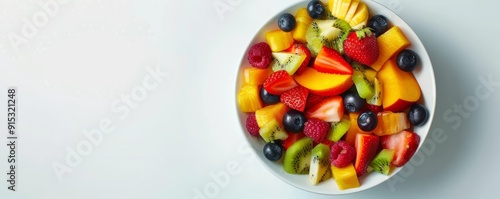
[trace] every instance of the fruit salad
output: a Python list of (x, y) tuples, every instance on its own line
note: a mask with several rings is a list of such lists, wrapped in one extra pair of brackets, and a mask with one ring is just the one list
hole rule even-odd
[(325, 2), (314, 0), (308, 2), (294, 13), (281, 13), (276, 22), (276, 29), (266, 31), (264, 40), (251, 44), (247, 53), (248, 65), (242, 66), (242, 84), (237, 93), (237, 103), (240, 111), (246, 115), (245, 127), (248, 134), (266, 143), (261, 151), (268, 161), (275, 161), (282, 165), (284, 171), (292, 175), (307, 175), (311, 186), (333, 179), (340, 190), (360, 187), (363, 183), (361, 175), (390, 175), (395, 168), (404, 166), (415, 153), (420, 143), (420, 136), (413, 131), (413, 127), (424, 125), (430, 116), (427, 108), (422, 104), (423, 98), (420, 86), (412, 72), (422, 66), (418, 54), (411, 50), (411, 43), (399, 27), (391, 24), (390, 20), (382, 15), (370, 15), (369, 7), (362, 0), (329, 0)]

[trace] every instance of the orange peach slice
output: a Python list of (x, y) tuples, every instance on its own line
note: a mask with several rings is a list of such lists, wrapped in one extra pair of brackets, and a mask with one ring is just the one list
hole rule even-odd
[(396, 112), (402, 111), (420, 99), (421, 95), (421, 89), (417, 81), (414, 76), (412, 72), (405, 72), (399, 69), (394, 59), (391, 59), (385, 63), (377, 75), (378, 79), (382, 82), (383, 86), (383, 91), (382, 104), (385, 111), (389, 111)]
[(313, 68), (308, 68), (300, 75), (294, 76), (296, 82), (302, 86), (310, 90), (311, 93), (322, 96), (328, 96), (337, 95), (342, 93), (349, 89), (353, 84), (351, 75), (344, 75), (336, 74), (322, 73)]

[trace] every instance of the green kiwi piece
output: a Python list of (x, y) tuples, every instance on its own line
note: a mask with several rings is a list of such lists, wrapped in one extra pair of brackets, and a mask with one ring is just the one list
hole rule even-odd
[[(353, 67), (354, 69), (353, 76), (352, 74), (352, 79), (355, 85), (357, 91), (360, 97), (364, 99), (370, 99), (375, 93), (375, 89), (373, 83), (365, 76), (364, 72), (357, 67)], [(354, 63), (353, 66), (357, 66)]]
[(341, 121), (337, 122), (333, 122), (331, 123), (331, 127), (328, 133), (326, 138), (334, 142), (335, 142), (339, 141), (342, 137), (349, 129), (351, 124), (350, 120), (343, 118)]
[(309, 173), (311, 158), (311, 152), (313, 148), (313, 141), (310, 137), (305, 137), (293, 143), (285, 152), (283, 167), (286, 172), (292, 174), (307, 174)]
[(306, 33), (307, 47), (311, 52), (312, 56), (316, 56), (319, 52), (322, 47), (325, 46), (336, 50), (342, 53), (343, 49), (343, 42), (346, 38), (351, 28), (349, 24), (343, 20), (339, 19), (327, 19), (325, 20), (313, 20)]
[(369, 165), (372, 169), (386, 175), (389, 175), (392, 160), (393, 160), (394, 155), (395, 151), (391, 149), (384, 149), (379, 152)]
[(330, 149), (327, 145), (323, 144), (318, 144), (312, 149), (311, 156), (311, 160), (309, 174), (309, 182), (314, 185), (318, 184), (318, 183), (323, 181), (332, 177), (332, 174), (330, 168), (330, 160), (329, 162), (330, 154)]
[(272, 69), (273, 71), (284, 70), (288, 72), (288, 74), (293, 75), (298, 69), (306, 58), (306, 55), (304, 54), (287, 53), (283, 52), (273, 52), (272, 54), (274, 59), (272, 65)]
[(381, 106), (382, 104), (382, 83), (376, 78), (375, 77), (373, 82), (374, 86), (374, 93), (375, 93), (372, 97), (367, 99), (367, 103), (373, 105), (377, 106)]
[(275, 118), (267, 123), (261, 128), (259, 129), (259, 133), (262, 138), (263, 138), (265, 142), (270, 143), (268, 142), (273, 142), (276, 140), (284, 140), (289, 137), (285, 130), (281, 126)]

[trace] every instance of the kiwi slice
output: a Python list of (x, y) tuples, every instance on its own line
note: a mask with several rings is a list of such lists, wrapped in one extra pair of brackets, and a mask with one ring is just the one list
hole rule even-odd
[(346, 119), (346, 117), (344, 117), (341, 121), (337, 122), (333, 122), (332, 121), (330, 130), (328, 133), (326, 138), (334, 142), (335, 142), (339, 141), (342, 137), (349, 129), (351, 124), (350, 120)]
[(373, 82), (374, 86), (374, 94), (371, 98), (367, 99), (367, 103), (373, 105), (377, 106), (381, 106), (382, 104), (382, 83), (376, 78), (375, 77)]
[(319, 53), (320, 49), (324, 46), (334, 49), (342, 53), (343, 46), (343, 42), (346, 38), (351, 28), (349, 24), (343, 20), (339, 19), (333, 19), (321, 20), (317, 19), (312, 21), (306, 33), (307, 46), (313, 56), (315, 56)]
[(383, 149), (378, 153), (374, 159), (370, 162), (369, 167), (370, 167), (375, 171), (377, 171), (388, 176), (391, 169), (391, 163), (393, 159), (395, 151), (391, 149)]
[(293, 143), (285, 152), (283, 167), (286, 172), (292, 174), (307, 174), (309, 173), (311, 158), (311, 152), (313, 148), (313, 141), (310, 137), (305, 137)]
[(329, 158), (330, 158), (330, 149), (327, 145), (323, 144), (318, 144), (312, 149), (309, 176), (309, 182), (314, 185), (318, 184), (318, 183), (323, 181), (332, 177)]
[(274, 58), (272, 65), (272, 69), (273, 71), (284, 70), (288, 72), (288, 74), (293, 75), (298, 69), (306, 58), (306, 55), (304, 54), (287, 53), (283, 52), (274, 52), (272, 54)]
[(288, 135), (285, 130), (281, 126), (275, 118), (267, 123), (261, 128), (259, 129), (259, 133), (262, 138), (263, 138), (265, 142), (270, 143), (268, 142), (273, 142), (276, 140), (285, 140), (288, 136)]
[(352, 63), (354, 71), (352, 77), (352, 79), (355, 85), (357, 91), (360, 97), (364, 99), (370, 99), (375, 93), (375, 89), (373, 83), (369, 80), (365, 74), (366, 70), (367, 69), (363, 66), (357, 63)]

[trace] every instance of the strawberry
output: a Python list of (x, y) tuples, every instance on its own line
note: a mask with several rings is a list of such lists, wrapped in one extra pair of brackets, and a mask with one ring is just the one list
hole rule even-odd
[(365, 65), (371, 65), (376, 62), (379, 56), (379, 49), (377, 40), (375, 34), (374, 35), (368, 27), (363, 29), (349, 33), (348, 37), (344, 42), (344, 48), (345, 54), (355, 61)]
[(341, 96), (335, 96), (328, 98), (315, 105), (309, 109), (307, 111), (305, 114), (306, 118), (314, 118), (326, 121), (327, 122), (337, 122), (341, 120), (344, 114), (344, 109), (343, 100)]
[(357, 174), (357, 176), (359, 176), (363, 175), (366, 171), (370, 163), (377, 153), (378, 148), (379, 144), (379, 137), (374, 135), (361, 133), (357, 133), (359, 134), (356, 134), (355, 144), (356, 154), (355, 162), (354, 166)]
[(321, 96), (311, 93), (309, 93), (307, 100), (305, 109), (307, 110), (308, 109), (319, 103), (325, 99), (329, 98), (326, 96)]
[(329, 129), (330, 129), (330, 125), (326, 122), (319, 119), (312, 118), (312, 119), (307, 120), (304, 125), (304, 134), (308, 137), (312, 138), (315, 143), (321, 143), (325, 138)]
[(280, 95), (284, 92), (297, 86), (297, 84), (293, 78), (289, 75), (287, 71), (283, 70), (280, 70), (273, 73), (264, 81), (263, 85), (266, 91), (272, 94), (276, 95)]
[(286, 150), (294, 143), (298, 140), (306, 136), (305, 135), (304, 133), (288, 133), (287, 132), (288, 136), (285, 140), (283, 140), (282, 144), (285, 150)]
[(349, 63), (344, 59), (340, 53), (335, 50), (331, 49), (327, 47), (323, 46), (319, 52), (314, 62), (314, 68), (318, 70), (320, 72), (338, 74), (349, 74), (349, 75), (353, 74), (353, 69)]
[(312, 56), (310, 51), (305, 44), (295, 43), (287, 49), (286, 48), (285, 52), (290, 52), (298, 54), (305, 54), (306, 56), (305, 60), (302, 63), (295, 73), (295, 74), (299, 75), (302, 74), (306, 67), (308, 67), (310, 61)]
[(282, 103), (293, 109), (303, 112), (305, 108), (307, 99), (309, 93), (308, 89), (305, 88), (300, 86), (296, 86), (296, 87), (286, 91), (281, 95), (280, 99)]
[(378, 113), (383, 111), (383, 107), (382, 106), (378, 106), (367, 103), (365, 103), (365, 105), (362, 110), (361, 112), (367, 111), (371, 111), (375, 113), (375, 114), (379, 114)]
[(395, 166), (400, 167), (407, 163), (417, 150), (420, 141), (420, 137), (415, 133), (408, 131), (402, 131), (402, 132), (395, 134), (381, 137), (382, 145), (383, 149), (394, 149), (395, 151), (394, 157), (392, 163)]

